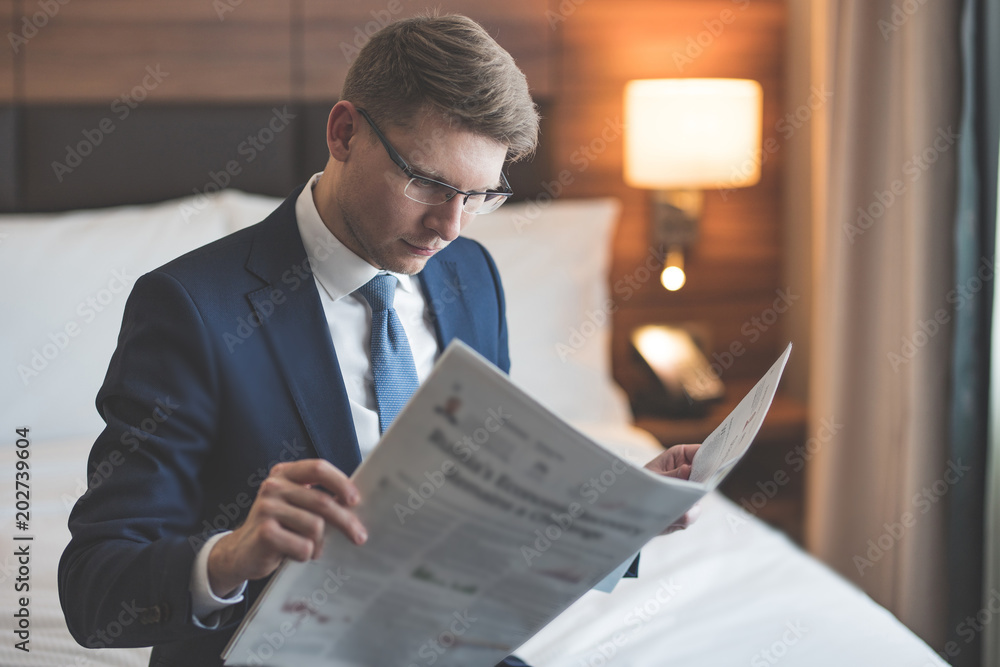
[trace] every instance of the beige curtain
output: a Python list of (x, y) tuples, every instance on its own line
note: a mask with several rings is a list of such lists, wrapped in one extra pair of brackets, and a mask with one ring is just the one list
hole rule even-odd
[(949, 389), (950, 314), (955, 298), (952, 272), (955, 183), (961, 80), (958, 25), (961, 3), (908, 0), (816, 0), (812, 2), (813, 80), (834, 94), (813, 123), (813, 256), (814, 278), (810, 394), (810, 416), (815, 434), (822, 419), (843, 425), (832, 439), (823, 444), (810, 464), (807, 506), (807, 547), (855, 583), (937, 649), (944, 643), (946, 602), (944, 511), (949, 480), (957, 474), (946, 459)]

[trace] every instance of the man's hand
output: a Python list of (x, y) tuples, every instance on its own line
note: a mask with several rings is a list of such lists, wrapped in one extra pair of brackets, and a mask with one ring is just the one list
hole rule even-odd
[[(646, 464), (645, 468), (655, 473), (685, 480), (689, 479), (694, 457), (700, 445), (696, 444), (674, 445)], [(678, 520), (664, 530), (662, 534), (668, 534), (686, 528), (694, 522), (700, 513), (700, 507), (696, 504)]]
[(367, 540), (366, 530), (351, 508), (361, 502), (358, 490), (344, 473), (327, 461), (320, 459), (307, 459), (298, 461), (276, 464), (262, 483), (245, 522), (233, 532), (220, 539), (209, 554), (208, 573), (210, 586), (217, 595), (225, 596), (247, 580), (260, 579), (272, 573), (285, 557), (302, 562), (320, 557), (322, 551), (324, 530), (327, 522), (338, 528), (358, 545)]
[(696, 444), (685, 444), (672, 446), (645, 465), (645, 468), (658, 474), (685, 480), (689, 479), (693, 460), (700, 445)]

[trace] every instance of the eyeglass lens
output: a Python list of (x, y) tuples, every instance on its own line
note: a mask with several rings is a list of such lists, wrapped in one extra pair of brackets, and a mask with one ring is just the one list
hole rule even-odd
[[(403, 192), (407, 197), (417, 202), (429, 205), (439, 205), (449, 201), (458, 194), (456, 191), (434, 182), (418, 178), (411, 178)], [(479, 213), (490, 212), (503, 203), (505, 197), (489, 193), (470, 195), (462, 208), (468, 213)]]

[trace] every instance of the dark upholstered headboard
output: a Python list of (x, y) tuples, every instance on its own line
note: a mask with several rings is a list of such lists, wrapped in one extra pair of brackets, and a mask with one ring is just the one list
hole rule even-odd
[[(135, 107), (99, 105), (46, 105), (0, 106), (0, 213), (57, 211), (154, 202), (214, 190), (217, 184), (266, 195), (284, 196), (325, 165), (328, 154), (324, 139), (326, 119), (333, 101), (301, 103), (217, 104), (146, 104)], [(518, 199), (537, 195), (549, 164), (542, 149), (533, 162), (511, 165), (510, 180)]]

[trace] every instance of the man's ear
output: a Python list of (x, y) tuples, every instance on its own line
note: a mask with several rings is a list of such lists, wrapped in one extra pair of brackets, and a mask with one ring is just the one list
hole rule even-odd
[(346, 161), (351, 149), (351, 140), (357, 133), (360, 116), (352, 103), (342, 100), (333, 106), (328, 119), (327, 130), (327, 143), (331, 158), (342, 162)]

